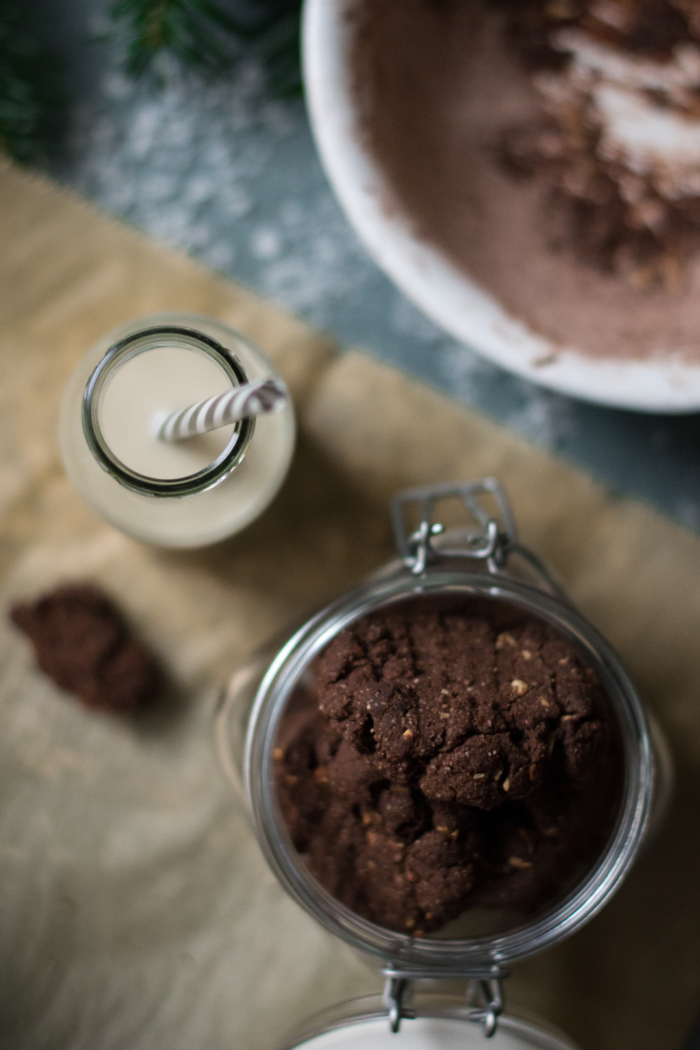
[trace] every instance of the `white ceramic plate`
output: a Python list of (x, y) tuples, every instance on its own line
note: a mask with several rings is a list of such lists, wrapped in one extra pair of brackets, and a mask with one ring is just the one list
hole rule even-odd
[(496, 299), (457, 268), (434, 247), (415, 237), (405, 217), (382, 208), (383, 174), (364, 147), (356, 123), (348, 67), (348, 24), (343, 15), (349, 0), (305, 0), (303, 36), (304, 73), (310, 117), (321, 159), (338, 199), (372, 256), (408, 297), (446, 331), (498, 365), (533, 382), (575, 397), (607, 405), (652, 412), (682, 413), (700, 410), (700, 366), (676, 361), (663, 362), (595, 360), (571, 348), (562, 350), (507, 313)]

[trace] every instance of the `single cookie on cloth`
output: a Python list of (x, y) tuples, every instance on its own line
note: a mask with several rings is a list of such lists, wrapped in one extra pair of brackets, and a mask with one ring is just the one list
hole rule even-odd
[(34, 602), (17, 604), (10, 611), (11, 620), (31, 639), (39, 666), (58, 686), (76, 695), (85, 706), (118, 712), (131, 713), (145, 706), (157, 694), (161, 676), (155, 659), (130, 633), (121, 615), (108, 598), (93, 586), (86, 584), (62, 585)]

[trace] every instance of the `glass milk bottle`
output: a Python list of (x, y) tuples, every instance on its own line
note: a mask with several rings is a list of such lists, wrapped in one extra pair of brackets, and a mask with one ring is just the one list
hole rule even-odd
[(289, 395), (280, 410), (244, 419), (176, 442), (163, 441), (158, 430), (168, 415), (251, 382), (271, 379), (286, 388), (267, 356), (239, 333), (210, 317), (171, 313), (138, 318), (103, 337), (77, 366), (64, 393), (60, 423), (61, 452), (68, 475), (85, 501), (108, 522), (133, 537), (167, 548), (193, 548), (215, 543), (244, 529), (270, 504), (285, 478), (293, 451), (296, 424)]

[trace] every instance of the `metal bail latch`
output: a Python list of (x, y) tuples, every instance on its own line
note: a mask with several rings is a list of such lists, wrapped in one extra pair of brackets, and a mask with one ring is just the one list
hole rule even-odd
[[(449, 483), (404, 490), (395, 496), (392, 503), (392, 518), (396, 543), (400, 556), (415, 575), (423, 573), (428, 563), (439, 557), (448, 558), (452, 557), (485, 560), (490, 571), (495, 573), (503, 564), (508, 554), (517, 544), (517, 528), (505, 494), (495, 478), (486, 478), (479, 481), (460, 484)], [(467, 531), (460, 546), (455, 548), (440, 547), (437, 551), (432, 544), (432, 538), (444, 532), (444, 526), (434, 520), (435, 507), (437, 503), (450, 498), (460, 500), (477, 527)], [(419, 505), (420, 521), (415, 531), (407, 533), (405, 507), (415, 503)], [(492, 495), (497, 508), (498, 518), (489, 513), (478, 499), (479, 495)]]
[(407, 1018), (415, 1018), (415, 1012), (405, 1004), (405, 999), (410, 993), (411, 983), (409, 978), (387, 973), (383, 997), (383, 1002), (388, 1014), (391, 1033), (398, 1033), (402, 1019)]
[[(469, 1017), (471, 1021), (482, 1023), (485, 1037), (490, 1038), (495, 1034), (498, 1023), (498, 1019), (503, 1010), (503, 997), (500, 979), (496, 977), (490, 977), (486, 979), (481, 978), (470, 981), (467, 993), (467, 1000), (470, 1006), (477, 1007), (471, 1011)], [(483, 1005), (478, 1005), (480, 996)]]
[(386, 979), (382, 1001), (387, 1011), (391, 1033), (397, 1033), (403, 1019), (414, 1019), (418, 1012), (409, 1005), (413, 980), (428, 979), (440, 979), (447, 980), (468, 977), (467, 1000), (468, 1011), (466, 1019), (471, 1022), (482, 1024), (485, 1038), (490, 1038), (495, 1034), (504, 1006), (501, 979), (508, 975), (496, 963), (493, 967), (476, 974), (459, 973), (451, 969), (435, 969), (418, 971), (404, 970), (396, 966), (387, 966), (382, 971)]

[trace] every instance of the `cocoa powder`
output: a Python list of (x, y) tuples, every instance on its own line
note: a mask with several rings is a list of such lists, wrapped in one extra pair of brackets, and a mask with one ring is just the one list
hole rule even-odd
[[(430, 243), (491, 294), (508, 313), (551, 342), (554, 352), (572, 349), (595, 358), (699, 361), (697, 333), (700, 326), (700, 253), (696, 249), (700, 219), (696, 199), (654, 202), (665, 218), (661, 228), (634, 225), (640, 216), (619, 194), (613, 166), (594, 162), (595, 129), (579, 126), (552, 134), (551, 121), (533, 84), (533, 67), (560, 67), (566, 56), (552, 51), (545, 13), (571, 12), (561, 23), (596, 29), (585, 13), (595, 5), (579, 3), (545, 4), (532, 0), (355, 0), (351, 10), (350, 63), (358, 133), (382, 175), (382, 203), (389, 214), (402, 213), (418, 237)], [(624, 4), (634, 15), (625, 32), (597, 25), (597, 37), (645, 56), (664, 59), (675, 45), (689, 38), (690, 16), (680, 15), (681, 3)], [(553, 139), (570, 153), (542, 163)], [(656, 27), (654, 48), (650, 43), (650, 17)]]

